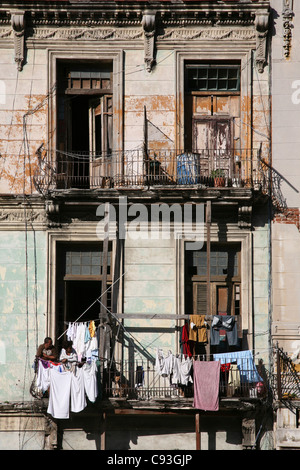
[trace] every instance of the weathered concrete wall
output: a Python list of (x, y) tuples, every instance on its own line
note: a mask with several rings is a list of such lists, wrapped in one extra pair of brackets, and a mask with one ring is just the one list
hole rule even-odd
[(47, 263), (46, 232), (39, 232), (27, 231), (27, 241), (25, 237), (26, 232), (0, 231), (0, 321), (1, 339), (0, 374), (1, 381), (0, 394), (0, 402), (9, 401), (16, 401), (32, 399), (29, 390), (33, 375), (32, 366), (36, 351), (36, 345), (41, 343), (45, 337), (46, 325), (46, 316), (47, 294), (46, 275)]
[[(14, 49), (1, 49), (0, 58), (0, 82), (2, 91), (0, 102), (0, 152), (1, 156), (0, 167), (0, 193), (23, 193), (24, 189), (28, 192), (34, 191), (31, 177), (34, 173), (37, 164), (35, 153), (42, 142), (47, 142), (47, 116), (48, 102), (46, 98), (48, 92), (47, 87), (47, 54), (45, 49), (28, 49), (26, 63), (22, 71), (18, 71), (14, 58)], [(23, 178), (25, 168), (26, 179)]]
[(254, 215), (253, 246), (253, 301), (254, 323), (254, 343), (255, 351), (258, 357), (264, 360), (265, 365), (269, 366), (269, 345), (271, 300), (270, 287), (271, 252), (270, 249), (270, 233), (268, 219), (268, 208), (266, 207)]
[(272, 227), (273, 303), (273, 338), (289, 353), (295, 352), (300, 346), (300, 338), (299, 331), (300, 323), (299, 318), (300, 300), (298, 287), (300, 282), (300, 239), (299, 226), (300, 190), (299, 184), (300, 176), (299, 144), (300, 140), (300, 82), (299, 61), (300, 55), (299, 46), (300, 34), (299, 23), (300, 5), (298, 1), (293, 2), (294, 15), (292, 19), (290, 50), (289, 56), (285, 58), (282, 6), (281, 0), (272, 0), (271, 5), (274, 10), (274, 35), (272, 41), (272, 164), (274, 169), (281, 178), (281, 186), (282, 196), (286, 201), (289, 213), (276, 216)]
[(174, 149), (175, 135), (175, 75), (174, 52), (167, 50), (158, 50), (156, 60), (157, 64), (150, 73), (145, 69), (144, 60), (144, 50), (134, 50), (126, 51), (125, 60), (125, 90), (124, 94), (125, 122), (125, 140), (124, 149), (140, 149), (143, 141), (144, 113), (144, 106), (146, 107), (148, 124), (148, 135), (149, 147), (153, 149)]
[[(135, 240), (128, 238), (125, 244), (125, 262), (124, 269), (125, 273), (124, 296), (124, 313), (142, 314), (144, 313), (157, 314), (176, 314), (176, 262), (175, 243), (174, 239), (160, 240), (151, 240), (149, 234), (149, 239), (143, 240)], [(129, 332), (134, 328), (134, 337), (139, 339), (154, 357), (157, 347), (170, 348), (174, 353), (176, 349), (175, 338), (175, 320), (147, 320), (140, 318), (130, 320), (126, 320), (125, 325)], [(156, 332), (146, 332), (148, 326), (149, 330), (156, 329)]]

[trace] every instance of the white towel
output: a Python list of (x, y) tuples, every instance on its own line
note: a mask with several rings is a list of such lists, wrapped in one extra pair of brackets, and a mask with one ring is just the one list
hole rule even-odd
[(95, 402), (98, 395), (97, 374), (96, 376), (97, 369), (95, 361), (90, 362), (92, 363), (85, 363), (82, 368), (84, 381), (84, 386), (86, 394), (88, 398), (91, 402)]
[(71, 412), (80, 412), (85, 408), (87, 404), (85, 394), (84, 379), (83, 372), (82, 368), (76, 367), (76, 374), (70, 372), (71, 376)]
[(69, 417), (70, 402), (71, 386), (71, 372), (60, 372), (54, 368), (50, 368), (50, 387), (49, 400), (47, 412), (55, 418), (60, 419), (68, 419)]

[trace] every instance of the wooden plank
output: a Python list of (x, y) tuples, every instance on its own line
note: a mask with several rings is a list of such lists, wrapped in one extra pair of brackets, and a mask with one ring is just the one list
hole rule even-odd
[(107, 318), (107, 275), (108, 257), (109, 237), (109, 203), (105, 203), (105, 223), (104, 232), (103, 251), (103, 255), (102, 278), (102, 284), (101, 303), (101, 307), (100, 311), (102, 320)]
[[(159, 314), (151, 313), (153, 314), (145, 313), (112, 313), (112, 315), (119, 319), (175, 319), (173, 320), (189, 319), (192, 314), (182, 314), (184, 315), (176, 314), (165, 314), (157, 313)], [(211, 320), (215, 316), (213, 315), (205, 315), (205, 320)], [(239, 317), (240, 316), (233, 316), (236, 320), (237, 321)]]
[(200, 414), (198, 413), (196, 413), (195, 418), (195, 424), (196, 442), (196, 450), (201, 450), (201, 441), (200, 424)]

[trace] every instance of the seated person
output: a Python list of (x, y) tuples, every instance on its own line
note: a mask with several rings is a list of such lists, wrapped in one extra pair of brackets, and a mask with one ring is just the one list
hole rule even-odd
[(71, 341), (65, 341), (64, 346), (61, 351), (60, 357), (60, 361), (67, 369), (71, 369), (72, 365), (76, 365), (78, 361), (78, 357), (76, 352), (74, 348), (73, 347), (73, 342)]
[(57, 353), (55, 348), (53, 345), (52, 340), (49, 336), (44, 339), (44, 343), (39, 346), (36, 355), (37, 358), (40, 358), (46, 360), (56, 361), (57, 359)]

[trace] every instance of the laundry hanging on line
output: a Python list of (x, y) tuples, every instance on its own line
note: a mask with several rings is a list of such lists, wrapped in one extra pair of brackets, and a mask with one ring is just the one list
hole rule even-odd
[[(110, 325), (106, 324), (96, 326), (94, 319), (84, 322), (69, 322), (66, 333), (67, 339), (73, 342), (73, 347), (78, 355), (78, 359), (80, 362), (82, 358), (86, 358), (88, 361), (100, 359), (104, 362), (104, 367), (106, 368), (110, 359), (111, 335), (112, 334)], [(102, 337), (102, 345), (103, 357), (99, 358), (100, 336), (100, 328), (103, 328), (104, 334)]]
[(194, 397), (193, 406), (198, 409), (201, 409), (207, 411), (219, 411), (219, 395), (220, 373), (220, 362), (210, 361), (195, 361), (193, 369), (194, 375)]
[(174, 355), (170, 349), (166, 355), (165, 355), (162, 349), (157, 348), (156, 354), (155, 369), (158, 374), (163, 377), (169, 377), (171, 385), (187, 385), (193, 382), (191, 371), (192, 369), (193, 361), (190, 357), (183, 355)]
[(43, 393), (49, 390), (49, 400), (47, 412), (57, 419), (69, 419), (69, 411), (78, 413), (84, 409), (87, 405), (86, 396), (92, 402), (96, 401), (98, 394), (98, 387), (97, 368), (95, 360), (84, 364), (80, 367), (76, 366), (76, 368), (68, 371), (62, 364), (40, 359), (38, 363), (37, 381), (36, 385)]
[(210, 343), (212, 346), (216, 346), (220, 344), (221, 338), (221, 333), (224, 333), (224, 335), (227, 340), (229, 346), (238, 346), (238, 340), (237, 325), (234, 316), (228, 315), (214, 315), (211, 323), (210, 338)]
[(213, 354), (214, 361), (220, 361), (221, 364), (236, 363), (239, 369), (240, 379), (242, 383), (255, 383), (263, 381), (258, 372), (255, 365), (252, 352), (253, 351), (248, 350), (244, 351), (241, 351)]

